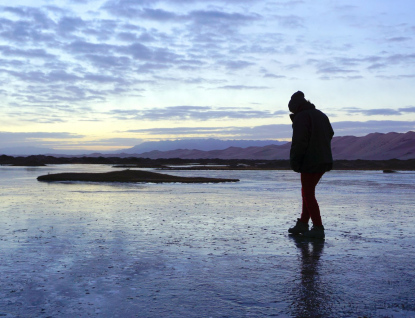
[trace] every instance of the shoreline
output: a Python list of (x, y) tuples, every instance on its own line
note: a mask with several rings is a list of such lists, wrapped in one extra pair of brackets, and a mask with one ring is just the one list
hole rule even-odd
[[(94, 164), (111, 165), (115, 168), (148, 168), (164, 170), (291, 170), (289, 160), (259, 160), (237, 159), (183, 159), (179, 158), (169, 159), (155, 159), (131, 157), (126, 158), (116, 157), (58, 157), (39, 155), (40, 156), (15, 157), (2, 155), (0, 158), (0, 165), (5, 166), (14, 166), (39, 167), (48, 165), (71, 164)], [(406, 171), (415, 171), (415, 159), (401, 160), (397, 159), (381, 160), (335, 160), (333, 166), (333, 170), (383, 170)]]

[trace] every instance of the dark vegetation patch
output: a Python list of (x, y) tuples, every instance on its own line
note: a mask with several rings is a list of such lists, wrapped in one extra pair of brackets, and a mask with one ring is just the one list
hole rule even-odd
[(232, 182), (240, 181), (236, 179), (208, 178), (200, 177), (186, 177), (174, 176), (152, 172), (136, 170), (124, 170), (122, 171), (116, 171), (104, 173), (65, 173), (51, 174), (40, 176), (36, 180), (41, 181), (51, 182), (58, 181), (73, 181), (96, 182), (126, 182), (137, 183), (141, 182), (150, 183), (165, 183), (169, 182), (192, 183), (209, 183)]

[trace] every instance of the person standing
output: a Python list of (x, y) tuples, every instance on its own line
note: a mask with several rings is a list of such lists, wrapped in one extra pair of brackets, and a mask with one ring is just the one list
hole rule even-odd
[[(325, 238), (324, 227), (322, 223), (319, 206), (315, 197), (315, 189), (319, 181), (325, 172), (330, 171), (333, 165), (333, 161), (331, 149), (331, 140), (334, 134), (333, 130), (328, 117), (314, 106), (310, 101), (306, 100), (303, 92), (298, 91), (292, 95), (288, 105), (293, 128), (292, 141), (290, 152), (290, 165), (292, 170), (301, 174), (302, 196), (302, 211), (301, 216), (297, 221), (296, 225), (287, 231), (292, 234), (302, 234), (307, 237), (314, 238)], [(311, 217), (313, 225), (310, 231), (308, 224)]]

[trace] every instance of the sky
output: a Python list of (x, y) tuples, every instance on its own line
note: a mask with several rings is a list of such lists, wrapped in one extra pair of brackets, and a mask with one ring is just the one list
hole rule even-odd
[(61, 149), (85, 149), (103, 151), (128, 148), (146, 141), (205, 138), (262, 140), (269, 139), (290, 140), (292, 131), (287, 105), (292, 94), (299, 90), (331, 119), (336, 136), (352, 135), (359, 136), (371, 133), (404, 132), (415, 130), (415, 4), (414, 0), (302, 0), (282, 1), (260, 0), (90, 0), (0, 0), (0, 147), (31, 146)]

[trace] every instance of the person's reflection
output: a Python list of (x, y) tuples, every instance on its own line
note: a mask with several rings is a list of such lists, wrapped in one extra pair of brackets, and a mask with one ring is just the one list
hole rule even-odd
[(319, 260), (324, 248), (324, 240), (320, 240), (305, 238), (301, 236), (289, 236), (294, 240), (295, 244), (300, 250), (301, 267), (300, 280), (300, 284), (293, 286), (294, 300), (293, 305), (293, 313), (295, 317), (328, 317), (328, 304), (329, 304), (327, 287), (321, 279), (319, 272)]

